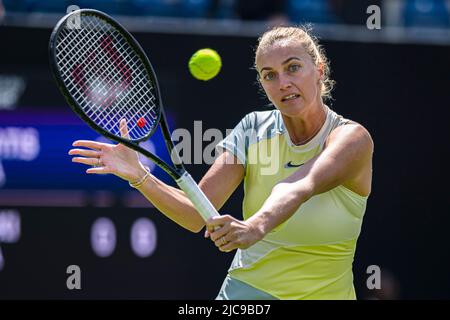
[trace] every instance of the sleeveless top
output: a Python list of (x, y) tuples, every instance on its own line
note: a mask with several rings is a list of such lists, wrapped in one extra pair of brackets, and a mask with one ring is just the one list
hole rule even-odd
[[(228, 276), (279, 299), (356, 299), (353, 283), (352, 265), (358, 237), (360, 233), (368, 196), (364, 197), (340, 185), (329, 191), (314, 196), (300, 206), (298, 210), (286, 221), (267, 234), (264, 238), (245, 250), (238, 249), (228, 272)], [(281, 115), (278, 110), (251, 113), (246, 115), (226, 138), (218, 144), (216, 148), (223, 148), (234, 154), (245, 167), (243, 211), (243, 216), (246, 220), (259, 210), (277, 183), (294, 173), (301, 165), (320, 153), (323, 149), (326, 139), (334, 128), (351, 122), (326, 107), (326, 120), (319, 132), (306, 144), (297, 146), (293, 144), (286, 129)]]

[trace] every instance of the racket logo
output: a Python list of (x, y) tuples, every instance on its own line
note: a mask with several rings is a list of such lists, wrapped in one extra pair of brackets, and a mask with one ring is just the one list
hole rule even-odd
[[(113, 104), (124, 94), (131, 83), (132, 79), (132, 72), (114, 45), (113, 40), (110, 35), (106, 35), (100, 39), (100, 49), (93, 52), (81, 63), (75, 64), (72, 71), (72, 75), (75, 85), (79, 87), (90, 102), (103, 108), (108, 108)], [(99, 65), (97, 61), (101, 61), (104, 65)], [(116, 68), (112, 72), (110, 68)]]
[(143, 128), (146, 124), (147, 123), (145, 119), (142, 117), (137, 121), (137, 124), (139, 128)]

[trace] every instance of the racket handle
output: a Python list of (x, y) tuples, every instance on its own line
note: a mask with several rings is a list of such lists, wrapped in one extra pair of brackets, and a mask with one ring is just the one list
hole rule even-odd
[(185, 171), (180, 178), (176, 180), (179, 187), (184, 191), (187, 196), (192, 202), (197, 210), (205, 221), (214, 216), (218, 216), (219, 214), (209, 200), (201, 190), (189, 173)]

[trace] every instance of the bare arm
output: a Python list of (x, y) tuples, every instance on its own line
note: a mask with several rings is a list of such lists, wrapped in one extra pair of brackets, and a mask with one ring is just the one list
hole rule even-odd
[(340, 127), (334, 130), (329, 139), (328, 144), (323, 151), (289, 177), (275, 186), (271, 194), (257, 213), (251, 217), (249, 222), (258, 227), (262, 233), (266, 234), (292, 216), (304, 202), (313, 196), (330, 190), (338, 186), (357, 178), (363, 170), (367, 170), (372, 159), (373, 143), (369, 134), (359, 123)]
[[(251, 217), (245, 221), (240, 221), (230, 216), (226, 215), (209, 219), (207, 224), (208, 230), (207, 234), (220, 250), (227, 252), (238, 248), (245, 249), (262, 239), (266, 234), (291, 217), (303, 203), (313, 196), (330, 190), (340, 185), (358, 180), (360, 176), (370, 170), (373, 148), (373, 142), (368, 132), (358, 124), (339, 127), (333, 131), (324, 150), (317, 156), (313, 158), (286, 179), (277, 184), (261, 208)], [(217, 226), (218, 230), (214, 231)]]
[[(113, 174), (127, 181), (138, 181), (147, 173), (139, 161), (137, 152), (120, 144), (116, 145), (83, 140), (74, 141), (73, 147), (83, 147), (89, 149), (81, 149), (77, 148), (70, 150), (68, 154), (76, 156), (71, 161), (92, 166), (102, 162), (102, 167), (89, 168), (85, 171), (89, 174)], [(205, 224), (202, 218), (183, 191), (165, 184), (151, 174), (148, 180), (139, 188), (140, 192), (158, 209), (169, 218), (190, 231), (199, 232)], [(237, 162), (237, 158), (226, 150), (214, 163), (200, 183), (200, 187), (216, 209), (220, 209), (242, 180), (244, 175), (244, 167)], [(126, 123), (120, 128), (123, 136), (127, 136)]]
[[(191, 202), (182, 190), (166, 185), (155, 177), (151, 176), (139, 190), (154, 206), (169, 218), (190, 231), (198, 232), (204, 227), (205, 223)], [(226, 151), (218, 157), (206, 174), (199, 183), (199, 186), (216, 209), (219, 210), (239, 185), (243, 179), (244, 173), (244, 169), (242, 165), (237, 163), (237, 159), (230, 152)]]

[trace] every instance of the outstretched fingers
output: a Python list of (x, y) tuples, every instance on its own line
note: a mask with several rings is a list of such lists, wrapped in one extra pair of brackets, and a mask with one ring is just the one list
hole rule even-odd
[(91, 166), (97, 166), (101, 165), (100, 160), (99, 158), (90, 158), (78, 157), (74, 157), (73, 159), (72, 157), (72, 162), (80, 163), (83, 164)]
[(126, 120), (125, 118), (121, 120), (120, 123), (119, 129), (122, 137), (128, 139), (130, 139), (129, 133)]
[(83, 147), (98, 150), (98, 151), (102, 150), (103, 147), (107, 145), (107, 144), (94, 141), (90, 140), (78, 140), (74, 142), (73, 142), (72, 146), (77, 147)]
[(109, 167), (93, 167), (86, 170), (87, 175), (88, 174), (109, 174), (113, 173), (110, 169)]
[(76, 155), (85, 157), (98, 158), (100, 157), (100, 152), (92, 150), (84, 149), (71, 149), (68, 154), (71, 155)]

